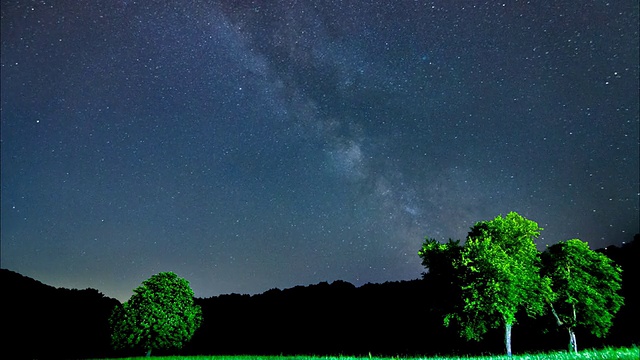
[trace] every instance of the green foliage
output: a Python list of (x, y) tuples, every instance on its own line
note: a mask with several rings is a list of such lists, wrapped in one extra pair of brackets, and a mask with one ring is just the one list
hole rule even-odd
[(454, 263), (459, 271), (464, 306), (461, 312), (451, 314), (447, 317), (448, 321), (455, 319), (462, 324), (461, 334), (468, 339), (479, 340), (491, 328), (513, 325), (516, 321), (516, 313), (520, 310), (525, 310), (531, 317), (543, 313), (545, 306), (543, 293), (550, 294), (549, 282), (539, 275), (539, 258), (534, 239), (538, 237), (541, 229), (538, 224), (512, 211), (505, 217), (499, 216), (490, 221), (478, 222), (472, 228), (461, 252), (461, 260)]
[(127, 302), (115, 308), (109, 320), (112, 331), (112, 343), (116, 349), (130, 348), (144, 350), (148, 354), (155, 349), (179, 349), (192, 337), (195, 331), (201, 325), (202, 317), (200, 306), (194, 304), (193, 292), (187, 281), (170, 272), (162, 272), (151, 277), (134, 290), (134, 294)]
[(429, 269), (429, 276), (458, 287), (461, 303), (452, 305), (444, 320), (445, 326), (455, 322), (460, 325), (460, 334), (468, 339), (480, 340), (489, 329), (503, 326), (505, 330), (505, 342), (508, 356), (511, 351), (511, 328), (516, 322), (516, 314), (522, 310), (532, 317), (543, 314), (549, 304), (558, 324), (568, 329), (570, 337), (570, 347), (577, 351), (574, 329), (578, 326), (584, 327), (600, 338), (605, 336), (612, 325), (613, 318), (625, 300), (617, 293), (621, 288), (621, 269), (603, 254), (590, 250), (587, 244), (577, 239), (562, 242), (550, 247), (542, 256), (538, 251), (534, 242), (542, 229), (536, 223), (512, 212), (505, 217), (499, 216), (489, 221), (478, 222), (472, 228), (463, 247), (451, 240), (446, 244), (442, 244), (433, 239), (426, 239), (418, 253), (422, 260), (422, 264)]
[(560, 242), (550, 247), (543, 253), (544, 269), (544, 274), (551, 279), (554, 292), (557, 297), (553, 303), (559, 322), (568, 329), (574, 329), (579, 326), (585, 327), (593, 334), (599, 337), (605, 336), (612, 325), (614, 316), (623, 304), (623, 298), (617, 293), (621, 288), (621, 269), (617, 266), (606, 256), (590, 249), (587, 243), (577, 239)]
[(452, 311), (445, 316), (444, 323), (448, 327), (453, 321), (460, 325), (460, 334), (467, 339), (480, 340), (489, 329), (504, 326), (506, 354), (511, 356), (511, 328), (516, 322), (516, 314), (523, 309), (530, 316), (541, 315), (545, 310), (545, 299), (553, 298), (550, 286), (550, 280), (540, 275), (540, 258), (534, 241), (540, 234), (541, 228), (533, 221), (527, 219), (512, 211), (504, 217), (499, 216), (492, 220), (476, 223), (472, 228), (463, 247), (450, 240), (448, 244), (441, 244), (432, 239), (427, 239), (419, 252), (423, 265), (429, 268), (429, 272), (442, 279), (451, 279), (451, 283), (456, 285), (461, 303), (452, 306)]

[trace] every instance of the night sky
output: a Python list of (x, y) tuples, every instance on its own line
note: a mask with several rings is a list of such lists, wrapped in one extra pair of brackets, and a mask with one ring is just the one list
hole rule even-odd
[(89, 286), (124, 302), (142, 281), (161, 271), (172, 271), (189, 280), (198, 298), (228, 293), (260, 293), (267, 290), (341, 279), (356, 284), (415, 279), (424, 271), (417, 253), (424, 237), (463, 239), (473, 223), (515, 211), (544, 227), (538, 247), (577, 237), (597, 248), (630, 241), (639, 230), (638, 1), (253, 1), (135, 1), (131, 0), (1, 1), (1, 266), (54, 286), (83, 289)]

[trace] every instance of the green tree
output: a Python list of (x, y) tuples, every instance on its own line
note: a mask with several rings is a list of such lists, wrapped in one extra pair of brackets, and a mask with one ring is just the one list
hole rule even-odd
[(463, 305), (460, 310), (447, 315), (445, 322), (446, 326), (454, 319), (461, 325), (461, 334), (468, 339), (480, 340), (489, 328), (505, 327), (505, 346), (507, 355), (511, 357), (511, 330), (516, 321), (516, 314), (521, 310), (525, 310), (529, 316), (541, 315), (545, 308), (544, 299), (550, 297), (549, 280), (540, 276), (539, 253), (534, 242), (542, 229), (533, 221), (527, 219), (512, 211), (505, 217), (499, 216), (490, 221), (477, 222), (472, 228), (462, 249), (459, 260), (454, 262), (458, 275), (461, 289)]
[(617, 293), (621, 288), (621, 269), (617, 266), (605, 255), (590, 249), (587, 243), (577, 239), (560, 242), (548, 248), (542, 255), (543, 263), (543, 274), (551, 279), (554, 301), (549, 302), (553, 314), (559, 327), (566, 329), (569, 335), (569, 351), (578, 352), (575, 331), (576, 327), (581, 326), (586, 328), (593, 334), (599, 337), (605, 336), (610, 328), (615, 315), (623, 304), (623, 298)]
[(164, 272), (152, 276), (134, 290), (134, 295), (125, 303), (115, 308), (109, 320), (112, 331), (112, 343), (116, 349), (130, 348), (144, 350), (148, 357), (153, 349), (180, 349), (185, 343), (191, 339), (196, 329), (200, 326), (202, 319), (201, 307), (194, 304), (194, 295), (188, 281), (171, 272)]

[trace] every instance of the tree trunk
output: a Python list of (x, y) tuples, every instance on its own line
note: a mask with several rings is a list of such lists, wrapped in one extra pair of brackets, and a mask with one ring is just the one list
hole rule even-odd
[(146, 357), (150, 357), (152, 349), (150, 348), (147, 350)]
[(570, 341), (569, 344), (569, 352), (573, 351), (576, 355), (578, 352), (577, 345), (577, 341), (575, 333), (573, 329), (570, 328), (568, 329)]
[(512, 356), (511, 343), (511, 336), (512, 324), (506, 324), (505, 327), (505, 344), (507, 356), (510, 357)]
[(552, 313), (554, 316), (556, 320), (558, 326), (561, 327), (563, 324), (554, 308), (553, 304), (549, 302), (549, 303)]

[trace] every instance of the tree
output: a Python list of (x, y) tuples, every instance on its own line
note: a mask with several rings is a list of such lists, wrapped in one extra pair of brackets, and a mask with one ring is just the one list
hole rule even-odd
[(422, 259), (422, 265), (428, 269), (429, 274), (436, 276), (448, 276), (452, 274), (455, 269), (453, 265), (454, 260), (458, 258), (462, 247), (459, 244), (459, 240), (453, 241), (455, 240), (449, 239), (449, 243), (443, 244), (434, 239), (426, 238), (418, 254)]
[(200, 306), (194, 304), (193, 293), (188, 281), (171, 272), (164, 272), (155, 275), (143, 282), (141, 286), (134, 290), (134, 294), (127, 302), (115, 308), (109, 320), (112, 331), (112, 343), (116, 349), (130, 348), (144, 350), (149, 357), (153, 349), (180, 349), (185, 343), (191, 339), (196, 329), (200, 326), (202, 319), (202, 314)]
[(454, 264), (460, 257), (462, 247), (459, 240), (455, 240), (449, 239), (448, 243), (441, 243), (434, 239), (426, 238), (418, 254), (422, 259), (422, 265), (429, 270), (427, 273), (423, 273), (423, 278), (430, 281), (430, 287), (438, 289), (439, 295), (433, 303), (436, 309), (440, 313), (449, 313), (455, 310), (460, 304), (458, 303), (461, 296), (459, 289), (457, 271)]
[(549, 280), (540, 277), (539, 262), (539, 253), (534, 242), (542, 229), (533, 221), (527, 219), (512, 211), (505, 217), (499, 216), (490, 221), (477, 222), (472, 228), (461, 251), (460, 258), (453, 263), (457, 270), (462, 296), (463, 305), (460, 310), (447, 315), (444, 322), (447, 326), (453, 319), (461, 324), (461, 334), (468, 339), (480, 340), (489, 329), (502, 326), (505, 330), (505, 346), (507, 355), (511, 357), (511, 330), (516, 321), (516, 313), (521, 310), (525, 310), (529, 316), (541, 315), (545, 308), (544, 299), (550, 296)]
[(582, 326), (598, 337), (605, 336), (612, 325), (613, 318), (622, 305), (624, 300), (617, 292), (621, 289), (621, 269), (617, 266), (605, 255), (590, 249), (587, 243), (577, 239), (562, 241), (548, 248), (543, 254), (543, 274), (551, 279), (552, 289), (555, 295), (553, 302), (548, 303), (559, 327), (565, 328), (569, 335), (569, 351), (577, 352), (577, 344), (575, 332), (576, 327)]

